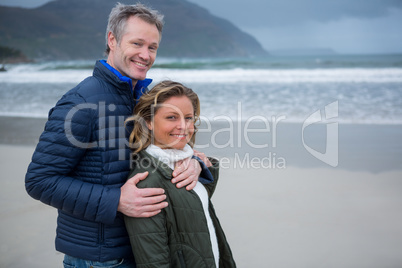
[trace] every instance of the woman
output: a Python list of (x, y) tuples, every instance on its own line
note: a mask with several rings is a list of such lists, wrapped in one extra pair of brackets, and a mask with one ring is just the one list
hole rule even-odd
[(218, 174), (218, 161), (202, 157), (215, 179), (214, 183), (205, 186), (197, 182), (194, 190), (178, 189), (170, 182), (175, 165), (181, 161), (194, 155), (193, 147), (195, 138), (196, 128), (195, 123), (199, 120), (200, 106), (198, 96), (190, 89), (177, 82), (163, 81), (157, 85), (148, 93), (141, 97), (134, 111), (134, 129), (129, 138), (134, 150), (134, 167), (131, 173), (148, 172), (148, 177), (136, 185), (141, 188), (151, 188), (160, 187), (165, 189), (168, 205), (162, 212), (151, 218), (125, 218), (126, 225), (136, 262), (137, 267), (188, 267), (192, 268), (205, 267), (236, 267), (230, 248), (210, 200), (215, 188)]

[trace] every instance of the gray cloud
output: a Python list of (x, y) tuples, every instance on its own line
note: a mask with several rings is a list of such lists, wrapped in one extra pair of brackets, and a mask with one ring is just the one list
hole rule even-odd
[(282, 26), (289, 25), (311, 21), (324, 22), (328, 22), (350, 17), (365, 18), (374, 18), (386, 16), (392, 8), (402, 9), (402, 0), (329, 0), (325, 1), (321, 0), (249, 0), (245, 1), (223, 0), (204, 0), (200, 3), (195, 0), (189, 0), (208, 9), (213, 14), (221, 16), (242, 27), (278, 26)]
[(243, 30), (251, 34), (268, 50), (287, 49), (322, 48), (331, 48), (340, 53), (402, 53), (402, 34), (396, 25), (402, 25), (402, 0), (396, 0), (271, 0), (249, 0), (245, 1), (227, 0), (204, 0), (200, 2), (188, 0), (208, 9), (212, 14), (227, 19)]
[(50, 1), (48, 0), (0, 0), (0, 5), (7, 6), (15, 6), (29, 8), (34, 8), (42, 5)]

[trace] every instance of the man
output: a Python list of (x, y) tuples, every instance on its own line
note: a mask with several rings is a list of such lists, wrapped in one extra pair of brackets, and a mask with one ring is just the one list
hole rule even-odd
[[(86, 79), (63, 96), (49, 113), (49, 118), (28, 168), (25, 181), (27, 191), (32, 197), (58, 209), (56, 249), (65, 254), (64, 267), (135, 267), (124, 223), (123, 214), (133, 217), (150, 217), (155, 215), (167, 206), (163, 189), (138, 189), (135, 184), (146, 178), (147, 174), (138, 174), (127, 181), (130, 165), (130, 151), (127, 145), (127, 135), (130, 131), (129, 126), (124, 125), (125, 119), (132, 115), (135, 102), (152, 81), (145, 76), (154, 62), (161, 37), (163, 23), (161, 14), (142, 5), (126, 5), (118, 4), (110, 13), (107, 31), (107, 61), (97, 61), (92, 76)], [(172, 182), (189, 190), (193, 188), (201, 171), (206, 183), (213, 180), (210, 173), (203, 163), (193, 159), (191, 164), (186, 162), (174, 170)]]

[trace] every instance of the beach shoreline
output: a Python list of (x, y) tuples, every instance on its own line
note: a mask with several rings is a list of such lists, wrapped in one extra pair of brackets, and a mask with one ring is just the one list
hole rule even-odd
[[(338, 124), (335, 142), (328, 139), (330, 130), (326, 124), (315, 124), (303, 129), (303, 123), (292, 123), (282, 122), (278, 123), (253, 121), (255, 122), (205, 122), (200, 125), (198, 130), (195, 149), (228, 162), (229, 165), (237, 164), (244, 167), (241, 163), (249, 163), (251, 167), (272, 168), (294, 167), (303, 168), (333, 168), (354, 171), (366, 171), (377, 173), (398, 170), (402, 170), (402, 125), (392, 125)], [(43, 118), (5, 117), (0, 116), (0, 144), (35, 146), (37, 143), (47, 120)], [(330, 163), (324, 159), (325, 154), (329, 154), (335, 145), (337, 152), (333, 152), (336, 163)], [(257, 164), (251, 165), (252, 159)]]

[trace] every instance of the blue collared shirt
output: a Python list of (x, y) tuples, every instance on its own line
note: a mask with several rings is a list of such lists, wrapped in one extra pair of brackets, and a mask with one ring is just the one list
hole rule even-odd
[(111, 66), (105, 61), (107, 60), (100, 60), (101, 63), (106, 67), (113, 73), (123, 82), (127, 82), (130, 86), (131, 89), (133, 89), (133, 93), (136, 105), (138, 101), (141, 96), (145, 93), (148, 86), (152, 83), (152, 79), (147, 78), (143, 80), (138, 80), (134, 88), (132, 79), (126, 76), (124, 76), (117, 70)]

